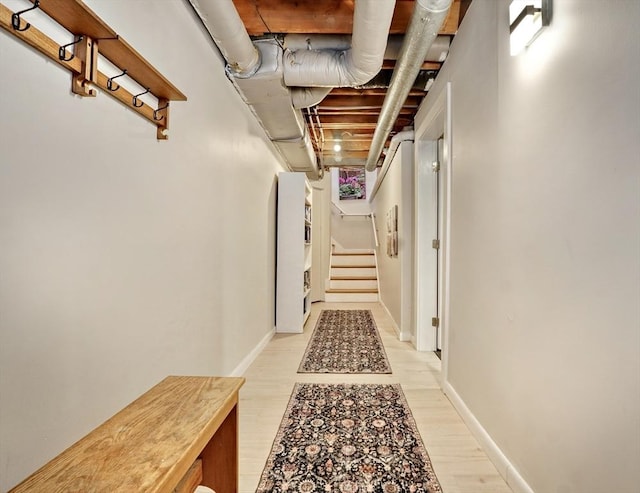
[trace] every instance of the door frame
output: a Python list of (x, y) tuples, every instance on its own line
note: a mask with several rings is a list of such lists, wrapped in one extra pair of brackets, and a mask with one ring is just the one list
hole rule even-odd
[[(450, 275), (450, 248), (452, 179), (451, 83), (448, 82), (415, 129), (415, 161), (416, 165), (415, 178), (415, 260), (416, 264), (415, 291), (416, 349), (423, 351), (433, 351), (437, 350), (436, 330), (431, 324), (431, 317), (439, 313), (442, 338), (442, 381), (446, 381), (448, 354), (450, 299), (449, 285)], [(443, 151), (440, 160), (440, 217), (436, 218), (433, 191), (438, 175), (431, 172), (431, 166), (437, 157), (437, 140), (443, 137)], [(435, 236), (437, 222), (440, 223), (440, 245), (439, 256), (435, 255), (431, 242)], [(438, 275), (434, 275), (434, 267), (437, 263)], [(439, 293), (437, 303), (435, 293)]]

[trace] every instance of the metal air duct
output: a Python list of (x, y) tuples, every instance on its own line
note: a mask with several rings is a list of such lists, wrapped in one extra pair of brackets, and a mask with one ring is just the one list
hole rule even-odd
[(275, 39), (268, 39), (252, 42), (234, 5), (232, 0), (187, 0), (200, 18), (228, 64), (226, 70), (229, 77), (291, 169), (306, 172), (312, 178), (319, 177), (318, 162), (300, 109), (316, 105), (326, 96), (332, 87), (343, 86), (350, 87), (366, 83), (378, 73), (382, 65), (390, 26), (395, 6), (395, 0), (357, 0), (355, 4), (352, 43), (351, 47), (343, 50), (327, 49), (323, 51), (303, 49), (294, 51), (282, 49)]
[(260, 64), (259, 52), (253, 44), (240, 17), (236, 10), (232, 0), (216, 0), (215, 15), (206, 15), (211, 13), (209, 3), (195, 0), (188, 0), (194, 10), (220, 50), (228, 65), (227, 69), (230, 74), (237, 77), (249, 77), (256, 71)]
[(447, 15), (452, 0), (416, 0), (411, 20), (406, 33), (399, 59), (394, 70), (389, 89), (384, 100), (372, 141), (365, 167), (367, 171), (374, 171), (387, 138), (393, 128), (394, 123), (408, 95), (425, 58)]
[(355, 2), (353, 32), (350, 49), (342, 50), (333, 50), (329, 49), (317, 50), (301, 49), (293, 51), (286, 49), (284, 55), (284, 81), (287, 86), (296, 87), (351, 87), (363, 84), (378, 73), (382, 65), (389, 30), (395, 7), (395, 0), (359, 0)]
[(318, 104), (326, 97), (333, 88), (331, 87), (296, 87), (290, 88), (291, 100), (294, 108), (299, 109), (309, 108)]
[[(350, 35), (321, 34), (297, 34), (293, 33), (284, 35), (283, 42), (284, 48), (291, 51), (306, 50), (347, 50), (351, 47), (352, 41)], [(440, 35), (435, 38), (428, 51), (425, 58), (424, 62), (443, 62), (448, 54), (451, 42), (449, 36)], [(403, 35), (394, 34), (388, 36), (386, 46), (383, 57), (384, 60), (397, 60), (401, 50), (404, 39)]]

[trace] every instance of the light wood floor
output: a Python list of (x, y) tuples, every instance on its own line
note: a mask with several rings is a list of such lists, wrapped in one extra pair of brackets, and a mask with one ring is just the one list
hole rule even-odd
[[(248, 380), (240, 392), (239, 422), (240, 493), (254, 493), (295, 382), (340, 383), (401, 383), (438, 478), (445, 493), (510, 493), (510, 489), (497, 472), (441, 390), (439, 385), (440, 361), (433, 353), (417, 353), (409, 343), (399, 342), (387, 314), (379, 303), (314, 303), (303, 334), (276, 334), (243, 376)], [(370, 309), (376, 320), (393, 372), (389, 375), (298, 374), (297, 369), (319, 315), (321, 309)]]

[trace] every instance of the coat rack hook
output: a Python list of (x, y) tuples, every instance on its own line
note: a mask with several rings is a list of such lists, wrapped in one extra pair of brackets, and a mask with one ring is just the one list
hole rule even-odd
[(154, 120), (156, 121), (160, 121), (165, 117), (161, 115), (158, 119), (158, 112), (168, 108), (169, 107), (169, 103), (167, 103), (167, 104), (154, 110), (153, 115)]
[(112, 77), (107, 80), (107, 89), (113, 92), (117, 91), (120, 87), (118, 84), (115, 84), (115, 89), (114, 86), (113, 80), (117, 78), (121, 77), (127, 74), (127, 70), (126, 69), (120, 74)]
[(20, 28), (21, 19), (20, 16), (25, 13), (35, 9), (39, 8), (40, 0), (35, 0), (33, 7), (26, 9), (12, 14), (12, 26), (14, 30), (20, 31), (24, 31), (28, 30), (31, 26), (31, 24), (25, 21), (26, 23), (24, 28)]
[(150, 88), (148, 88), (143, 92), (139, 94), (133, 96), (132, 100), (132, 104), (133, 106), (138, 108), (143, 106), (145, 104), (141, 101), (138, 101), (138, 97), (139, 97), (150, 92)]
[(84, 36), (80, 35), (76, 40), (74, 36), (74, 41), (65, 45), (60, 46), (59, 48), (59, 52), (58, 56), (60, 60), (65, 61), (70, 61), (76, 56), (72, 53), (69, 58), (67, 58), (66, 53), (66, 48), (70, 46), (74, 45), (80, 42), (84, 39)]

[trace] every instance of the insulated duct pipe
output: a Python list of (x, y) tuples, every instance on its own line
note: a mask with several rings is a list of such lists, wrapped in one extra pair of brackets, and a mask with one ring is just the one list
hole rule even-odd
[(377, 74), (381, 68), (396, 0), (357, 0), (355, 3), (352, 44), (350, 49), (340, 51), (328, 50), (321, 51), (304, 49), (295, 51), (285, 50), (284, 57), (284, 81), (287, 86), (294, 87), (351, 87), (363, 84)]
[(318, 104), (328, 95), (333, 88), (331, 87), (292, 87), (290, 91), (292, 103), (294, 108), (299, 109), (309, 108)]
[(427, 53), (447, 15), (452, 0), (416, 0), (411, 20), (405, 36), (405, 40), (397, 63), (377, 123), (365, 167), (367, 171), (374, 171), (386, 140), (419, 72)]
[[(346, 50), (350, 48), (352, 43), (350, 35), (320, 34), (302, 34), (292, 33), (284, 35), (283, 42), (284, 48), (292, 51), (303, 50)], [(433, 42), (425, 58), (425, 62), (444, 62), (448, 53), (450, 46), (450, 36), (439, 35)], [(386, 47), (383, 58), (386, 60), (397, 60), (401, 50), (404, 39), (403, 35), (394, 34), (388, 36)]]
[[(227, 62), (227, 71), (235, 77), (246, 78), (254, 74), (260, 65), (260, 58), (259, 53), (250, 38), (232, 0), (188, 0), (202, 21)], [(209, 17), (213, 18), (210, 22)]]

